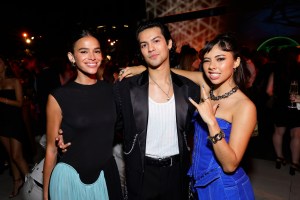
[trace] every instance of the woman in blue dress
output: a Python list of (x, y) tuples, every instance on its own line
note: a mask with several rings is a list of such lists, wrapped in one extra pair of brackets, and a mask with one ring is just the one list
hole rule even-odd
[(191, 99), (190, 100), (196, 107), (198, 111), (194, 116), (195, 133), (194, 136), (194, 150), (192, 156), (192, 163), (188, 175), (193, 179), (193, 188), (197, 194), (199, 199), (240, 199), (249, 200), (254, 199), (254, 193), (248, 176), (240, 165), (256, 123), (256, 108), (254, 104), (243, 92), (245, 80), (246, 80), (245, 71), (246, 66), (239, 52), (238, 43), (232, 34), (221, 34), (204, 46), (201, 56), (202, 57), (204, 74), (194, 78), (195, 81), (202, 84), (201, 91), (202, 101), (197, 103)]

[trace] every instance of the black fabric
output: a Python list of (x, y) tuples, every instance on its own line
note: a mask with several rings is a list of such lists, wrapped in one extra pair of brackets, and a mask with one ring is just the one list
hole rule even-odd
[(142, 198), (138, 199), (141, 200), (152, 200), (156, 199), (165, 200), (187, 200), (188, 197), (184, 198), (182, 196), (181, 185), (181, 181), (177, 181), (181, 179), (181, 177), (180, 163), (177, 163), (170, 167), (159, 167), (148, 165), (145, 166), (144, 178), (143, 187)]
[[(16, 139), (21, 142), (24, 142), (26, 138), (26, 132), (25, 125), (23, 119), (22, 113), (22, 109), (19, 107), (14, 106), (2, 103), (0, 103), (0, 135), (6, 137), (11, 137)], [(0, 97), (6, 98), (11, 100), (15, 100), (16, 98), (15, 94), (15, 90), (11, 89), (2, 89), (4, 90), (0, 90)]]
[[(124, 135), (124, 157), (126, 165), (126, 180), (128, 195), (129, 200), (141, 200), (143, 181), (144, 181), (145, 153), (148, 117), (148, 90), (149, 82), (148, 71), (146, 71), (141, 74), (128, 78), (116, 83), (114, 86), (116, 100), (122, 115)], [(177, 75), (171, 72), (175, 100), (177, 129), (178, 137), (180, 161), (177, 164), (179, 168), (180, 179), (176, 179), (176, 183), (180, 182), (180, 187), (179, 191), (181, 199), (187, 199), (183, 197), (188, 197), (188, 181), (187, 172), (189, 165), (190, 154), (187, 139), (187, 135), (191, 129), (191, 121), (195, 108), (189, 101), (189, 96), (197, 102), (200, 100), (200, 87), (185, 77)]]
[(59, 73), (55, 70), (49, 67), (45, 68), (43, 68), (40, 73), (37, 74), (36, 82), (37, 102), (39, 106), (39, 112), (40, 110), (39, 117), (39, 121), (41, 128), (40, 134), (42, 135), (46, 133), (46, 106), (48, 98), (48, 96), (52, 90), (53, 90), (61, 86), (59, 75)]
[(53, 91), (52, 94), (61, 108), (63, 117), (62, 120), (61, 127), (64, 133), (64, 141), (73, 143), (67, 152), (63, 154), (59, 161), (69, 164), (76, 169), (80, 176), (81, 180), (85, 183), (91, 183), (95, 182), (99, 175), (112, 155), (112, 149), (114, 134), (114, 128), (116, 120), (116, 109), (113, 96), (112, 86), (108, 83), (99, 80), (95, 85), (81, 85), (75, 82), (72, 82)]

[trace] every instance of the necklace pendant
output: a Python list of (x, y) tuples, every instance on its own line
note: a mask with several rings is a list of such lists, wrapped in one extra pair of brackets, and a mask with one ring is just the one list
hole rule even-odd
[(167, 97), (168, 102), (170, 99), (170, 97)]

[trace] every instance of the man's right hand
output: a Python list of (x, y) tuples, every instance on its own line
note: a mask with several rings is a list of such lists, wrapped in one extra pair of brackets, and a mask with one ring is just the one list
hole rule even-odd
[(64, 143), (63, 136), (63, 131), (60, 129), (59, 128), (58, 136), (55, 138), (57, 147), (62, 151), (60, 152), (64, 152), (63, 153), (67, 151), (67, 149), (71, 144), (70, 142), (66, 144)]

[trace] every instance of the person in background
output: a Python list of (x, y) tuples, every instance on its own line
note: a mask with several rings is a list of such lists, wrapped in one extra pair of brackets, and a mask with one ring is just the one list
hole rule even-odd
[(246, 64), (249, 74), (246, 74), (246, 78), (247, 76), (248, 78), (246, 82), (247, 94), (252, 101), (253, 101), (256, 91), (254, 90), (253, 85), (257, 75), (256, 67), (253, 61), (252, 56), (253, 58), (252, 53), (249, 47), (245, 46), (244, 45), (241, 49), (241, 53), (243, 58), (246, 62)]
[(39, 72), (36, 76), (36, 80), (35, 84), (36, 86), (37, 104), (39, 113), (38, 114), (38, 120), (40, 128), (39, 138), (46, 133), (46, 106), (49, 93), (54, 89), (59, 87), (60, 86), (61, 86), (59, 74), (58, 69), (57, 71), (56, 66), (52, 66), (49, 61), (45, 57), (47, 56), (38, 56), (38, 59), (40, 64), (40, 68)]
[[(201, 61), (199, 57), (199, 53), (196, 49), (192, 47), (188, 44), (186, 44), (182, 46), (178, 57), (179, 57), (179, 63), (175, 68), (184, 70), (193, 71), (199, 71), (200, 69), (200, 65)], [(192, 151), (193, 145), (194, 129), (191, 129), (190, 132), (192, 132), (188, 134), (188, 143), (191, 148), (191, 153)]]
[(22, 106), (23, 100), (22, 87), (19, 79), (15, 78), (6, 59), (3, 55), (0, 55), (0, 119), (0, 140), (8, 154), (9, 158), (9, 162), (12, 174), (13, 180), (13, 188), (12, 192), (9, 196), (10, 199), (18, 195), (20, 190), (22, 187), (26, 176), (29, 172), (29, 168), (26, 160), (23, 154), (23, 143), (26, 139), (25, 127), (22, 114)]
[(39, 62), (35, 56), (31, 55), (27, 55), (22, 58), (18, 68), (20, 68), (19, 75), (22, 86), (23, 98), (23, 104), (22, 108), (23, 118), (27, 132), (29, 142), (25, 143), (25, 149), (29, 150), (28, 153), (30, 153), (26, 156), (28, 163), (29, 161), (29, 166), (33, 166), (37, 158), (39, 152), (35, 142), (39, 139), (37, 136), (39, 132), (38, 117), (37, 101), (36, 88), (36, 77), (39, 72), (40, 66)]
[(290, 142), (289, 146), (291, 154), (291, 158), (290, 175), (295, 175), (295, 171), (300, 171), (299, 161), (300, 157), (300, 111), (295, 108), (289, 108), (291, 101), (296, 100), (289, 94), (290, 84), (293, 79), (300, 83), (300, 61), (299, 57), (300, 53), (299, 48), (294, 47), (279, 50), (278, 55), (281, 54), (278, 58), (278, 64), (269, 78), (269, 83), (267, 89), (267, 93), (274, 98), (274, 105), (272, 110), (274, 119), (274, 131), (272, 139), (276, 157), (275, 164), (276, 169), (280, 169), (282, 165), (286, 165), (287, 163), (286, 157), (284, 154), (284, 136), (286, 133), (290, 133)]
[[(119, 175), (117, 166), (112, 154), (112, 149), (117, 117), (116, 107), (114, 99), (112, 85), (106, 82), (98, 80), (96, 74), (103, 58), (100, 43), (95, 34), (90, 30), (79, 27), (71, 32), (72, 34), (68, 54), (68, 59), (77, 70), (77, 75), (74, 81), (72, 81), (52, 91), (48, 98), (47, 107), (47, 135), (46, 154), (44, 163), (43, 180), (44, 200), (69, 200), (95, 199), (108, 200), (118, 200), (122, 199), (122, 194)], [(64, 137), (65, 141), (72, 143), (72, 147), (58, 159), (58, 151), (55, 140), (60, 128), (64, 131)]]
[[(192, 164), (188, 173), (193, 182), (192, 187), (199, 199), (254, 199), (254, 192), (249, 178), (241, 166), (241, 162), (253, 131), (256, 123), (256, 108), (254, 104), (243, 92), (246, 88), (246, 78), (244, 74), (246, 67), (245, 63), (241, 56), (238, 43), (233, 34), (226, 33), (219, 35), (205, 45), (201, 52), (201, 58), (204, 72), (192, 72), (184, 70), (172, 69), (175, 73), (180, 74), (189, 78), (201, 86), (201, 99), (200, 103), (190, 98), (191, 103), (197, 108), (198, 112), (195, 112), (193, 120), (195, 126), (194, 141), (194, 145), (192, 157)], [(124, 77), (136, 74), (140, 72), (142, 67), (138, 66), (139, 69), (133, 68), (128, 68), (123, 76)]]
[(199, 54), (196, 49), (187, 44), (181, 47), (181, 50), (179, 54), (179, 64), (175, 68), (191, 71), (199, 71), (201, 61), (199, 57)]

